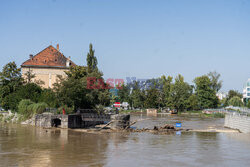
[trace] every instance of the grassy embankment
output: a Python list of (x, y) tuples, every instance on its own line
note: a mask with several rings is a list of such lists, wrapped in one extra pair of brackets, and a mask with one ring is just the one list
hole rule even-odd
[(202, 118), (224, 118), (225, 116), (225, 114), (223, 113), (218, 113), (218, 112), (210, 114), (202, 113), (202, 110), (196, 110), (192, 111), (188, 111), (181, 113), (178, 114), (183, 115), (181, 114), (187, 115), (196, 115)]
[(137, 113), (146, 112), (146, 110), (144, 109), (140, 110), (120, 110), (119, 113), (126, 114), (133, 113)]
[[(198, 116), (202, 118), (224, 118), (225, 116), (225, 114), (221, 113), (216, 113), (208, 114), (202, 113), (202, 110), (195, 110), (191, 111), (180, 112), (176, 115), (183, 116)], [(146, 111), (144, 108), (143, 110), (120, 110), (119, 113), (129, 114), (130, 113), (140, 113), (142, 111), (142, 112), (146, 112)]]

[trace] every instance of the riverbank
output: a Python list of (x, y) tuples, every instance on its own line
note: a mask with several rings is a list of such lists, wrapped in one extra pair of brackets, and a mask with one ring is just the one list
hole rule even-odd
[[(190, 111), (180, 112), (176, 114), (172, 114), (175, 115), (179, 115), (179, 116), (183, 115), (187, 115), (191, 116), (193, 115), (198, 116), (202, 118), (224, 118), (225, 116), (225, 114), (223, 113), (210, 113), (212, 114), (203, 113), (203, 111), (201, 110), (194, 110)], [(119, 113), (126, 114), (141, 113), (146, 113), (146, 110), (144, 109), (140, 109), (142, 110), (120, 110)], [(170, 114), (172, 113), (162, 112), (157, 112), (157, 114)]]
[[(120, 131), (107, 129), (97, 130), (101, 127), (94, 128), (82, 129), (71, 129), (75, 131), (87, 133), (114, 133), (121, 132), (119, 133), (128, 132), (151, 132), (155, 133), (156, 131), (151, 130), (156, 126), (162, 126), (166, 124), (175, 126), (175, 123), (179, 122), (182, 123), (182, 127), (183, 131), (196, 132), (209, 132), (232, 133), (238, 133), (240, 131), (227, 128), (224, 127), (224, 118), (220, 118), (201, 116), (200, 113), (186, 113), (176, 114), (172, 115), (164, 113), (157, 114), (156, 116), (148, 115), (144, 112), (138, 112), (135, 110), (132, 112), (130, 112), (131, 116), (131, 122), (136, 122), (131, 129), (123, 131), (119, 130)], [(0, 121), (7, 123), (13, 123), (25, 125), (31, 125), (35, 126), (35, 117), (24, 121), (22, 120), (22, 116), (16, 113), (6, 112), (0, 114)]]
[(0, 122), (9, 123), (21, 124), (26, 125), (33, 125), (34, 127), (35, 123), (35, 117), (33, 116), (29, 119), (28, 119), (22, 115), (15, 112), (14, 113), (10, 111), (2, 111), (4, 112), (0, 112)]

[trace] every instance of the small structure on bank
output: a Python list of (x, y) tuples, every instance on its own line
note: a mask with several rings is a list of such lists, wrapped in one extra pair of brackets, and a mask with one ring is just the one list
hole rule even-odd
[(147, 109), (146, 111), (148, 116), (149, 115), (154, 115), (152, 116), (157, 115), (157, 109)]

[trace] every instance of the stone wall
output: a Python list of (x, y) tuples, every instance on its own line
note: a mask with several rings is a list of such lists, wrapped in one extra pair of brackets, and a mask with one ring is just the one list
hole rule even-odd
[(60, 120), (60, 125), (58, 127), (64, 128), (68, 128), (69, 126), (67, 125), (69, 125), (68, 121), (69, 115), (60, 115), (44, 114), (37, 114), (35, 118), (35, 126), (42, 127), (44, 127), (49, 128), (54, 126), (55, 120)]
[(225, 117), (225, 119), (224, 126), (230, 128), (234, 129), (238, 129), (241, 132), (246, 133), (250, 133), (250, 117), (243, 114), (235, 113), (227, 113)]

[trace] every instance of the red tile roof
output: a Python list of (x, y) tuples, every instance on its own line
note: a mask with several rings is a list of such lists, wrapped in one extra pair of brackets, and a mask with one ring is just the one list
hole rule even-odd
[[(66, 63), (67, 59), (64, 55), (51, 45), (50, 46), (46, 48), (37, 54), (26, 61), (20, 66), (23, 67), (39, 67), (56, 68), (67, 68)], [(75, 66), (75, 62), (74, 64), (70, 59), (70, 66)]]

